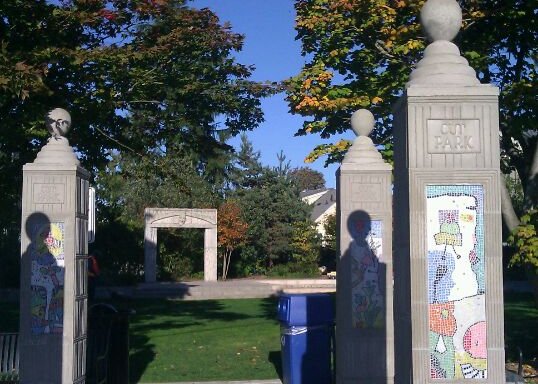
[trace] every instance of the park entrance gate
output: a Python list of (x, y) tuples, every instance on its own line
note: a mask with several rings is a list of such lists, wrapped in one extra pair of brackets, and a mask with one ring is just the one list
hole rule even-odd
[(144, 213), (145, 221), (145, 238), (144, 242), (145, 264), (145, 283), (156, 282), (157, 240), (157, 232), (158, 228), (200, 228), (205, 229), (204, 238), (204, 281), (217, 281), (217, 209), (189, 209), (167, 208), (146, 208)]

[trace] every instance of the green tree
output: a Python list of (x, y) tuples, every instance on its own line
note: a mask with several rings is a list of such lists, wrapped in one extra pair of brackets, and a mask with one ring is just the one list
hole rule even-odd
[(252, 144), (245, 133), (240, 135), (241, 142), (239, 151), (233, 155), (233, 159), (230, 165), (228, 176), (231, 189), (246, 189), (255, 187), (261, 175), (263, 167), (260, 161), (261, 153), (255, 150)]
[(242, 249), (242, 256), (248, 256), (250, 260), (243, 260), (244, 264), (251, 265), (253, 270), (259, 273), (276, 264), (290, 261), (291, 239), (294, 223), (308, 220), (311, 208), (300, 199), (298, 189), (289, 175), (289, 166), (284, 155), (281, 152), (278, 156), (279, 160), (279, 165), (275, 167), (263, 167), (260, 173), (253, 181), (250, 188), (239, 189), (235, 190), (233, 196), (241, 207), (244, 221), (248, 224), (246, 245)]
[[(236, 62), (232, 52), (242, 50), (243, 37), (232, 32), (230, 26), (220, 24), (218, 18), (208, 9), (197, 10), (186, 6), (186, 0), (77, 0), (47, 1), (5, 0), (0, 3), (0, 118), (2, 125), (0, 132), (0, 187), (4, 194), (0, 207), (3, 213), (0, 223), (3, 249), (8, 249), (8, 259), (17, 260), (18, 246), (8, 234), (21, 225), (19, 204), (22, 181), (22, 165), (33, 160), (48, 136), (43, 120), (47, 111), (55, 107), (65, 108), (71, 113), (74, 127), (69, 138), (84, 166), (104, 181), (104, 174), (120, 173), (123, 180), (131, 173), (137, 173), (135, 179), (144, 180), (143, 172), (131, 170), (138, 163), (143, 163), (141, 168), (156, 173), (154, 167), (175, 166), (173, 161), (161, 161), (168, 156), (176, 156), (190, 164), (186, 172), (193, 171), (210, 184), (213, 194), (222, 186), (233, 149), (225, 143), (228, 138), (256, 127), (262, 120), (259, 98), (270, 93), (270, 87), (249, 80), (252, 68)], [(183, 178), (182, 187), (189, 189), (185, 194), (197, 194)], [(105, 169), (105, 165), (111, 160), (117, 167)], [(156, 198), (151, 194), (143, 196), (150, 202)], [(170, 174), (176, 170), (160, 170)]]
[(288, 261), (290, 252), (290, 240), (293, 222), (305, 220), (308, 216), (310, 208), (300, 200), (296, 187), (285, 176), (281, 176), (272, 169), (266, 167), (257, 187), (242, 191), (238, 195), (238, 200), (249, 228), (247, 234), (247, 245), (253, 249), (257, 259), (261, 260), (261, 267), (270, 268), (275, 264)]
[(336, 241), (337, 241), (336, 230), (337, 225), (336, 224), (336, 214), (331, 215), (327, 216), (323, 224), (324, 229), (325, 233), (323, 239), (324, 247), (328, 248), (334, 251), (336, 251), (337, 246)]
[(304, 271), (315, 271), (317, 268), (320, 255), (321, 241), (320, 236), (317, 231), (314, 223), (310, 220), (303, 221), (298, 221), (293, 224), (291, 238), (291, 254), (292, 262), (298, 264)]
[(191, 159), (178, 156), (146, 156), (141, 158), (134, 156), (117, 154), (112, 156), (111, 160), (103, 172), (100, 172), (97, 182), (99, 196), (101, 200), (102, 209), (109, 211), (111, 217), (130, 225), (143, 226), (144, 211), (146, 207), (202, 208), (218, 206), (219, 197), (213, 190), (210, 182), (200, 175)]
[[(99, 173), (97, 179), (97, 194), (100, 201), (98, 213), (99, 221), (95, 247), (106, 253), (104, 270), (113, 278), (129, 281), (140, 277), (143, 262), (144, 209), (148, 207), (191, 208), (208, 208), (217, 206), (220, 197), (213, 190), (211, 183), (203, 178), (196, 169), (191, 159), (177, 156), (147, 156), (141, 157), (118, 153), (114, 154), (104, 170)], [(200, 270), (200, 260), (204, 259), (200, 252), (203, 241), (198, 231), (178, 230), (168, 230), (159, 235), (159, 277), (177, 279), (188, 276), (192, 273)], [(128, 246), (124, 242), (131, 242)]]
[(294, 181), (298, 187), (300, 191), (310, 190), (314, 190), (319, 189), (325, 187), (325, 181), (324, 177), (322, 173), (313, 169), (309, 167), (299, 167), (291, 170), (290, 172), (290, 176)]
[[(287, 82), (287, 97), (291, 112), (308, 118), (297, 135), (319, 134), (325, 139), (350, 128), (350, 116), (356, 109), (363, 107), (371, 109), (378, 119), (372, 138), (378, 144), (384, 145), (384, 155), (390, 158), (392, 145), (392, 121), (391, 106), (401, 94), (413, 66), (422, 56), (426, 44), (417, 19), (424, 0), (296, 0), (297, 17), (296, 22), (297, 38), (302, 42), (302, 53), (307, 59), (300, 73)], [(534, 90), (536, 86), (536, 9), (531, 2), (520, 0), (494, 0), (490, 1), (462, 0), (460, 4), (463, 10), (463, 27), (456, 42), (483, 83), (492, 83), (500, 88), (500, 127), (502, 156), (501, 165), (506, 174), (516, 172), (521, 183), (524, 196), (523, 210), (517, 211), (513, 208), (508, 191), (503, 187), (503, 217), (508, 228), (513, 232), (520, 225), (522, 215), (533, 213), (538, 204), (538, 135), (535, 123), (537, 99)], [(320, 145), (313, 149), (305, 161), (313, 161), (327, 155), (326, 162), (340, 161), (351, 142), (343, 140), (331, 144)], [(531, 220), (527, 220), (522, 226), (530, 230)]]
[(327, 216), (323, 223), (324, 233), (322, 240), (322, 246), (321, 250), (320, 265), (327, 267), (327, 272), (336, 270), (337, 254), (336, 252), (337, 248), (337, 244), (336, 227), (337, 229), (336, 214), (331, 215)]

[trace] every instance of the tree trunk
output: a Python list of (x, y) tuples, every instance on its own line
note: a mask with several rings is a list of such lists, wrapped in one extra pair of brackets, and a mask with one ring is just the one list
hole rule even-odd
[(502, 216), (506, 225), (510, 232), (512, 232), (520, 225), (520, 221), (513, 207), (512, 201), (509, 193), (504, 179), (501, 179), (501, 206)]
[(223, 259), (222, 276), (222, 280), (226, 280), (227, 278), (231, 256), (231, 251), (225, 250), (223, 253)]
[(232, 251), (226, 251), (226, 255), (227, 259), (226, 267), (224, 279), (227, 279), (227, 275), (229, 270), (229, 266), (231, 261), (231, 257)]
[(535, 207), (538, 202), (538, 139), (537, 141), (535, 151), (531, 165), (529, 171), (528, 181), (524, 195), (525, 195), (524, 208), (525, 210), (529, 210), (533, 207)]
[(226, 266), (227, 260), (226, 251), (224, 251), (223, 256), (222, 272), (221, 275), (222, 280), (226, 280)]
[[(510, 232), (513, 232), (521, 223), (513, 207), (509, 192), (503, 179), (501, 182), (501, 209), (503, 218), (506, 225)], [(526, 262), (523, 265), (527, 279), (531, 285), (536, 306), (538, 307), (538, 278), (537, 271), (538, 267)], [(526, 190), (526, 195), (536, 193), (536, 188), (531, 187), (538, 184), (536, 180), (538, 176), (538, 147), (531, 167), (531, 171), (528, 188)], [(526, 198), (525, 206), (528, 207), (528, 198)]]

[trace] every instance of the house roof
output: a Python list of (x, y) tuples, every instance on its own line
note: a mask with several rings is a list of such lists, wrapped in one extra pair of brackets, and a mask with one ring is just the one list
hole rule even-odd
[(300, 198), (305, 198), (319, 193), (328, 191), (330, 189), (328, 189), (324, 187), (322, 188), (321, 188), (313, 190), (305, 190), (301, 192), (300, 193)]
[(309, 196), (322, 193), (319, 198), (312, 203), (313, 208), (311, 214), (311, 218), (314, 222), (327, 211), (331, 207), (336, 203), (336, 189), (332, 188), (325, 188), (311, 191), (303, 191), (301, 194), (301, 198), (306, 201)]

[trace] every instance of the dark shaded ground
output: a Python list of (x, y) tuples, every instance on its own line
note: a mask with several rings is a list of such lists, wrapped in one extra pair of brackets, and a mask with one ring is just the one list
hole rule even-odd
[(530, 293), (510, 293), (505, 295), (505, 339), (507, 367), (510, 371), (517, 372), (521, 352), (523, 367), (523, 376), (529, 378), (529, 382), (538, 383), (538, 378), (534, 377), (538, 374), (538, 333), (536, 330), (538, 323), (538, 309), (535, 305), (534, 296)]
[[(532, 294), (528, 293), (511, 293), (505, 295), (505, 332), (506, 354), (507, 361), (515, 364), (506, 364), (509, 369), (516, 370), (519, 357), (519, 348), (523, 352), (524, 375), (535, 375), (538, 359), (538, 333), (536, 329), (538, 322), (538, 308), (536, 308)], [(141, 319), (150, 320), (156, 316), (184, 317), (188, 315), (192, 321), (188, 325), (195, 325), (197, 321), (216, 320), (234, 320), (248, 315), (223, 311), (221, 304), (214, 300), (182, 302), (181, 306), (176, 305), (173, 301), (157, 300), (116, 300), (109, 302), (121, 310), (136, 310), (137, 328), (151, 325), (143, 325)], [(131, 350), (131, 380), (136, 381), (142, 374), (146, 366), (153, 360), (154, 356), (150, 340), (140, 340), (142, 332), (131, 336), (131, 346), (139, 346), (136, 351)], [(0, 301), (0, 332), (18, 332), (19, 303)], [(276, 310), (277, 298), (269, 298), (263, 300), (263, 309), (267, 319), (276, 319)], [(282, 377), (281, 355), (279, 351), (271, 351), (267, 358), (273, 364), (278, 375)], [(172, 320), (165, 324), (160, 322), (158, 326), (173, 329), (184, 327), (186, 323), (179, 323)]]

